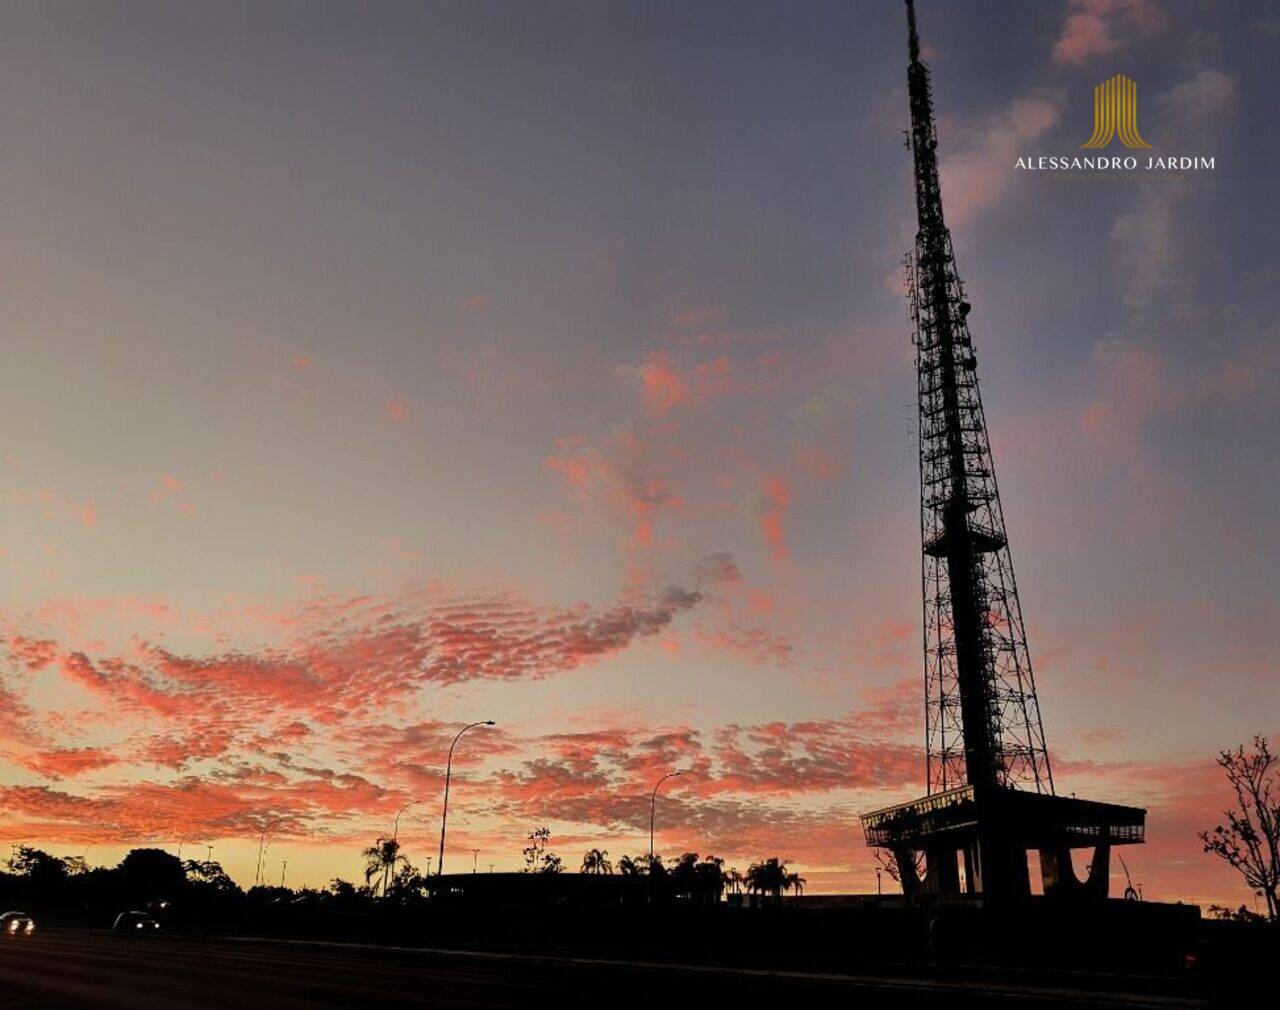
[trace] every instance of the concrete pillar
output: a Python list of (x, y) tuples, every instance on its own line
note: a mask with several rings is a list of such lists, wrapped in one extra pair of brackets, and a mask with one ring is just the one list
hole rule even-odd
[(1048, 850), (1042, 849), (1040, 853), (1044, 894), (1048, 897), (1098, 900), (1107, 899), (1109, 892), (1110, 845), (1103, 831), (1104, 840), (1095, 847), (1090, 863), (1087, 879), (1081, 882), (1074, 873), (1070, 848), (1060, 845)]
[(977, 891), (988, 898), (1023, 897), (1030, 894), (1029, 869), (1026, 850), (1021, 845), (1012, 844), (996, 832), (985, 832), (979, 836), (975, 844), (975, 863)]
[(1096, 847), (1091, 861), (1088, 879), (1084, 886), (1084, 890), (1089, 898), (1098, 900), (1107, 899), (1109, 892), (1110, 843), (1104, 828), (1103, 839)]
[(947, 845), (932, 845), (926, 851), (926, 890), (931, 893), (954, 895), (960, 894), (957, 849)]
[(1059, 845), (1052, 848), (1040, 850), (1040, 857), (1043, 894), (1047, 897), (1062, 897), (1069, 893), (1077, 883), (1074, 873), (1070, 849), (1064, 845)]
[(921, 883), (916, 870), (915, 855), (913, 851), (908, 849), (894, 849), (893, 853), (904, 895), (909, 898), (918, 893)]

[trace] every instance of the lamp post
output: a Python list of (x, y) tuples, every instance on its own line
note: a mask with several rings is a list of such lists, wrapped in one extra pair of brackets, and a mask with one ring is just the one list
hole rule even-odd
[(263, 856), (265, 844), (265, 837), (268, 830), (272, 827), (279, 823), (279, 817), (265, 823), (261, 830), (257, 864), (255, 875), (255, 887), (261, 882), (263, 869)]
[[(398, 826), (401, 815), (410, 807), (421, 801), (415, 799), (407, 802), (400, 808), (396, 815), (393, 827), (392, 850), (393, 866), (395, 857), (398, 852)], [(388, 884), (388, 876), (391, 869), (384, 864), (383, 894), (386, 895)]]
[(684, 771), (673, 771), (667, 773), (658, 780), (654, 787), (651, 797), (650, 840), (649, 853), (650, 873), (654, 872), (652, 866), (654, 854), (654, 826), (656, 807), (656, 797), (658, 790), (663, 782), (670, 778), (683, 775)]
[(449, 749), (446, 770), (446, 778), (443, 802), (441, 836), (436, 873), (438, 877), (442, 873), (446, 831), (449, 792), (451, 775), (451, 767), (453, 752), (456, 745), (461, 736), (469, 730), (478, 726), (492, 726), (496, 724), (492, 719), (473, 723), (463, 727), (454, 738)]

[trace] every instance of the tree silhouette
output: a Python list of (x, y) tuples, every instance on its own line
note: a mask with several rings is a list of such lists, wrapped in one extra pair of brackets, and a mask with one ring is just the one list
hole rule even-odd
[(785, 880), (784, 885), (785, 889), (790, 890), (794, 893), (797, 899), (800, 897), (807, 882), (805, 878), (796, 872), (790, 872), (785, 874)]
[(711, 855), (699, 863), (698, 853), (684, 853), (670, 869), (670, 889), (673, 894), (696, 904), (713, 904), (719, 901), (724, 888), (723, 860)]
[(643, 871), (642, 863), (638, 860), (624, 854), (618, 861), (617, 866), (618, 871), (621, 875), (630, 877), (642, 875)]
[(559, 873), (563, 871), (563, 865), (560, 857), (552, 853), (543, 853), (537, 872), (542, 873)]
[(644, 873), (653, 878), (665, 878), (668, 874), (668, 870), (664, 865), (662, 857), (659, 854), (647, 855), (639, 857), (638, 861)]
[(717, 904), (721, 899), (725, 885), (725, 875), (723, 869), (723, 859), (709, 855), (695, 867), (696, 889), (697, 900), (705, 904)]
[(613, 874), (613, 865), (608, 859), (608, 851), (594, 848), (584, 854), (581, 869), (581, 873), (597, 875), (604, 874)]
[(62, 883), (68, 875), (68, 868), (65, 860), (33, 847), (21, 845), (14, 850), (7, 864), (12, 873), (30, 878), (33, 884), (41, 888), (56, 886)]
[(521, 850), (525, 861), (525, 867), (523, 872), (558, 873), (564, 869), (561, 859), (557, 855), (545, 851), (550, 837), (550, 829), (545, 826), (531, 831), (527, 837), (530, 844)]
[(404, 856), (400, 856), (401, 864), (390, 878), (384, 892), (384, 897), (402, 904), (423, 897), (428, 889), (429, 883)]
[(388, 884), (399, 864), (408, 862), (400, 852), (400, 844), (394, 839), (379, 837), (373, 845), (363, 850), (361, 854), (366, 862), (364, 876), (367, 886), (377, 877), (381, 877), (382, 893), (386, 894)]
[(786, 861), (773, 856), (761, 863), (754, 863), (750, 866), (744, 879), (749, 891), (754, 894), (772, 897), (775, 902), (780, 901), (782, 892), (787, 886)]
[[(887, 876), (901, 885), (901, 872), (895, 857), (877, 848), (874, 852), (875, 861)], [(925, 855), (923, 851), (913, 851), (911, 855), (917, 880), (923, 879), (927, 868)]]
[(170, 896), (182, 892), (188, 886), (188, 879), (181, 860), (172, 854), (156, 848), (139, 848), (129, 851), (117, 868), (120, 876), (137, 898), (150, 899)]
[(183, 863), (184, 872), (188, 880), (198, 887), (204, 887), (220, 893), (231, 893), (239, 890), (238, 886), (226, 873), (217, 861), (209, 860), (188, 860)]
[(1216, 854), (1240, 874), (1247, 885), (1265, 899), (1268, 919), (1273, 922), (1280, 920), (1280, 774), (1280, 757), (1271, 753), (1266, 736), (1255, 735), (1249, 753), (1242, 744), (1231, 750), (1221, 752), (1217, 760), (1235, 793), (1236, 808), (1224, 812), (1226, 823), (1199, 834), (1205, 852)]
[(527, 837), (529, 844), (521, 850), (525, 863), (524, 872), (529, 873), (537, 870), (546, 846), (550, 837), (550, 829), (544, 826), (530, 832)]

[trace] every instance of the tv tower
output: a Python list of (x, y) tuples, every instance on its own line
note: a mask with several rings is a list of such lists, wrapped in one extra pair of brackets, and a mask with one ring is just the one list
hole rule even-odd
[(976, 785), (1016, 785), (1052, 794), (1053, 784), (978, 384), (975, 355), (967, 321), (970, 309), (956, 266), (951, 237), (943, 216), (928, 68), (921, 62), (913, 5), (908, 3), (910, 65), (908, 72), (918, 225), (914, 255), (908, 258), (909, 301), (917, 358), (921, 491), (922, 569), (926, 663), (928, 792), (939, 792), (966, 782)]
[[(894, 851), (906, 891), (960, 892), (957, 855), (963, 856), (966, 892), (991, 896), (1030, 893), (1027, 849), (1039, 849), (1046, 893), (1105, 893), (1110, 845), (1142, 842), (1145, 810), (1056, 796), (988, 437), (968, 319), (971, 307), (956, 268), (952, 239), (944, 221), (929, 70), (921, 58), (913, 0), (906, 0), (910, 62), (907, 71), (918, 229), (913, 253), (907, 257), (909, 309), (917, 358), (926, 714), (926, 798), (863, 816), (868, 843)], [(1095, 847), (1089, 879), (1081, 884), (1071, 871), (1070, 848)], [(926, 879), (916, 880), (916, 854), (925, 853)]]

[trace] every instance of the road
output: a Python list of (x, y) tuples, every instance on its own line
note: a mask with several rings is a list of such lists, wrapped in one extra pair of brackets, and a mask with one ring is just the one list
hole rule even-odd
[(23, 1008), (130, 1008), (317, 1010), (332, 1007), (526, 1007), (540, 999), (554, 1006), (653, 1007), (663, 1010), (699, 1005), (764, 1005), (764, 1001), (814, 1006), (848, 1005), (852, 997), (864, 1006), (960, 1005), (965, 1006), (1123, 1006), (1190, 1007), (1202, 1005), (1191, 1000), (1029, 987), (1024, 982), (1000, 984), (659, 965), (594, 958), (460, 952), (305, 942), (169, 937), (132, 940), (97, 931), (45, 929), (30, 937), (0, 938), (0, 1005), (7, 1010)]

